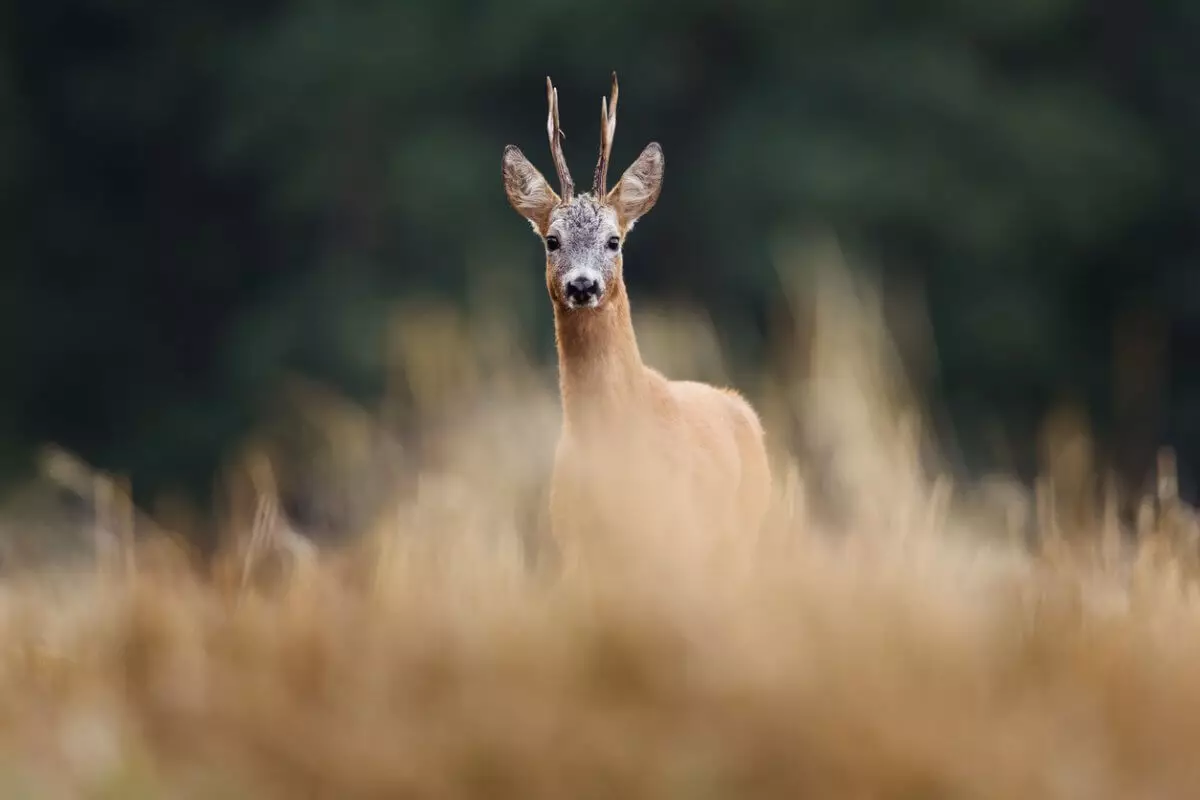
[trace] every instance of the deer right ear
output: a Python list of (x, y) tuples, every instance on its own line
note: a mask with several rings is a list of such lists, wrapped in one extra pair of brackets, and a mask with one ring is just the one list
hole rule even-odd
[(528, 220), (539, 235), (545, 235), (549, 225), (551, 212), (559, 202), (559, 198), (542, 175), (516, 146), (510, 145), (505, 148), (502, 161), (502, 170), (505, 189), (509, 201), (515, 210)]
[(625, 172), (615, 187), (609, 193), (605, 202), (616, 211), (621, 228), (627, 231), (656, 204), (661, 192), (665, 161), (661, 146), (653, 141), (646, 147), (635, 161)]

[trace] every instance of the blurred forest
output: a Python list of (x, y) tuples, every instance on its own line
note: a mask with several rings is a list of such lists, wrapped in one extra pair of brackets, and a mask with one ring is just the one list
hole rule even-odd
[[(0, 8), (0, 375), (0, 460), (7, 478), (21, 475), (36, 444), (58, 442), (100, 466), (129, 474), (142, 493), (185, 484), (202, 494), (225, 448), (255, 426), (279, 374), (298, 370), (364, 399), (383, 391), (382, 334), (398, 300), (428, 295), (465, 300), (485, 282), (521, 318), (529, 347), (548, 360), (553, 344), (539, 244), (505, 201), (500, 179), (501, 149), (513, 142), (551, 174), (545, 139), (545, 76), (559, 87), (568, 158), (577, 175), (589, 173), (597, 144), (597, 107), (615, 69), (623, 87), (613, 170), (622, 170), (649, 140), (662, 142), (668, 161), (663, 200), (631, 237), (626, 270), (634, 301), (683, 300), (708, 310), (740, 365), (756, 365), (781, 293), (774, 255), (780, 236), (834, 233), (854, 264), (879, 271), (887, 286), (923, 291), (936, 345), (936, 367), (915, 373), (937, 404), (961, 470), (1031, 469), (1039, 419), (1063, 398), (1084, 403), (1124, 469), (1140, 475), (1160, 442), (1175, 445), (1185, 466), (1200, 454), (1200, 225), (1200, 6), (1190, 0), (925, 0), (610, 2), (572, 5), (455, 0), (336, 3), (319, 0), (11, 0)], [(996, 443), (998, 429), (1012, 448), (1009, 464)]]

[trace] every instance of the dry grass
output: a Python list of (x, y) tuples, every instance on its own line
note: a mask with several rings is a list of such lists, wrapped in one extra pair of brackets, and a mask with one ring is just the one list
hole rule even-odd
[[(281, 458), (268, 437), (258, 444), (229, 503), (230, 548), (212, 576), (183, 563), (158, 535), (123, 543), (133, 512), (103, 480), (104, 513), (83, 537), (110, 543), (111, 553), (93, 562), (16, 573), (0, 585), (0, 795), (5, 797), (822, 798), (1184, 798), (1200, 787), (1200, 615), (1190, 551), (1194, 524), (1174, 499), (1168, 474), (1136, 548), (1123, 549), (1118, 523), (1100, 508), (1088, 530), (1069, 529), (1064, 502), (1040, 498), (1037, 555), (1013, 543), (1019, 514), (967, 514), (944, 481), (917, 466), (917, 442), (870, 304), (835, 283), (816, 294), (821, 311), (807, 383), (759, 391), (770, 425), (820, 430), (836, 457), (824, 465), (842, 498), (839, 520), (815, 514), (796, 465), (781, 458), (778, 505), (768, 531), (733, 544), (717, 568), (693, 558), (686, 543), (647, 544), (639, 563), (570, 575), (528, 558), (539, 479), (555, 430), (553, 393), (535, 373), (521, 373), (493, 326), (481, 343), (451, 318), (438, 316), (438, 342), (453, 342), (455, 374), (448, 377), (408, 331), (399, 331), (397, 352), (415, 354), (402, 379), (419, 385), (430, 428), (446, 432), (426, 451), (415, 493), (383, 506), (366, 482), (391, 450), (374, 416), (309, 397), (307, 422), (329, 434), (307, 459), (337, 499), (371, 496), (351, 513), (363, 532), (352, 544), (320, 555), (289, 540), (273, 499)], [(261, 556), (282, 549), (288, 556), (277, 582), (265, 581)], [(57, 460), (57, 481), (84, 480)], [(720, 373), (719, 363), (693, 364), (693, 370)]]

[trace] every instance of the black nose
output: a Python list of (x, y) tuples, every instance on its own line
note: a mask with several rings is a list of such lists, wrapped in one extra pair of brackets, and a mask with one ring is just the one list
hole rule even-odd
[(580, 277), (566, 283), (566, 293), (567, 299), (577, 304), (583, 304), (598, 297), (600, 293), (600, 287), (599, 282), (591, 278), (585, 277)]

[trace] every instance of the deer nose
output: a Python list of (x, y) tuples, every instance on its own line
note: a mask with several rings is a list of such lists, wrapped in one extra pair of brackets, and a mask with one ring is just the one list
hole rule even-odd
[(582, 276), (566, 282), (565, 292), (567, 298), (571, 303), (579, 305), (585, 304), (600, 296), (600, 285), (598, 281), (590, 277)]

